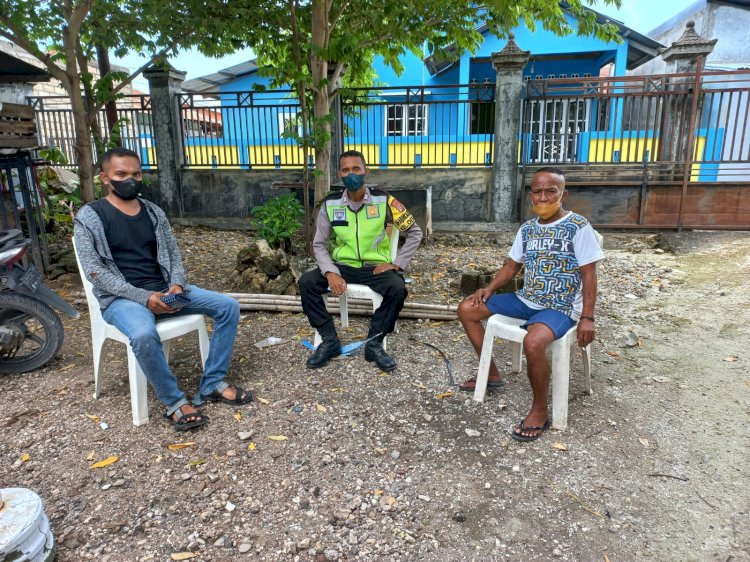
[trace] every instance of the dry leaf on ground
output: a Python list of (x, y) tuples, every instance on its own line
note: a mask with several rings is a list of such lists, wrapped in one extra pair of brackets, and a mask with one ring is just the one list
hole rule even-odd
[(182, 443), (172, 444), (168, 445), (168, 449), (173, 451), (189, 447), (195, 445), (195, 442), (184, 442), (186, 443)]
[(93, 469), (103, 468), (108, 466), (118, 461), (119, 457), (115, 456), (111, 456), (106, 458), (91, 465), (90, 468)]
[(173, 553), (170, 558), (175, 561), (189, 560), (198, 556), (198, 553), (190, 552), (181, 552), (177, 553)]

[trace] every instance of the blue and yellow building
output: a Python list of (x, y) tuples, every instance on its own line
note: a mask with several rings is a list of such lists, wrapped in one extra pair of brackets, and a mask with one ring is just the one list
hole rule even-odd
[[(491, 166), (493, 149), (495, 71), (491, 63), (491, 54), (502, 50), (508, 39), (494, 37), (485, 26), (478, 30), (485, 39), (476, 53), (463, 52), (453, 59), (439, 59), (424, 51), (422, 58), (408, 51), (400, 58), (405, 72), (398, 75), (379, 58), (374, 63), (379, 88), (346, 92), (338, 113), (340, 144), (345, 149), (358, 149), (365, 154), (370, 164), (382, 167)], [(250, 61), (183, 83), (183, 131), (185, 138), (185, 164), (192, 167), (215, 167), (268, 168), (304, 165), (302, 151), (290, 134), (300, 131), (298, 103), (291, 91), (269, 91), (269, 78), (261, 76), (255, 61)], [(634, 159), (639, 161), (648, 156), (645, 147), (616, 151), (619, 136), (649, 137), (647, 128), (624, 130), (622, 106), (607, 112), (607, 123), (602, 123), (602, 108), (591, 98), (575, 99), (569, 91), (564, 97), (537, 96), (526, 100), (523, 131), (519, 131), (519, 154), (525, 161), (587, 161), (595, 155), (603, 161)], [(619, 77), (659, 54), (660, 44), (618, 22), (597, 14), (600, 21), (612, 21), (619, 29), (621, 42), (607, 42), (595, 37), (558, 36), (538, 25), (533, 32), (523, 24), (513, 30), (517, 44), (532, 54), (523, 72), (524, 80), (570, 79), (572, 83), (605, 75)], [(212, 121), (195, 117), (200, 109), (211, 108), (221, 114)], [(572, 28), (578, 27), (569, 13)]]

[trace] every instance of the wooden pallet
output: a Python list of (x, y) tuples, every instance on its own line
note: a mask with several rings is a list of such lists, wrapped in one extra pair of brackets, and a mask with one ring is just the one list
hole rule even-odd
[(0, 148), (31, 148), (38, 145), (34, 109), (30, 106), (0, 102)]

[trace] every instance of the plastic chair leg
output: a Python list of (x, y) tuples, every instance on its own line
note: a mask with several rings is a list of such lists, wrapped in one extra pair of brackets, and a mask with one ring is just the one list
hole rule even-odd
[(492, 355), (494, 343), (494, 335), (491, 330), (486, 330), (482, 346), (482, 350), (477, 374), (473, 399), (478, 402), (483, 402), (485, 398), (489, 371)]
[(93, 362), (95, 382), (94, 399), (98, 399), (100, 397), (101, 387), (100, 377), (101, 363), (101, 355), (105, 339), (92, 336)]
[(551, 428), (564, 431), (567, 427), (569, 388), (570, 354), (570, 339), (566, 336), (556, 341), (551, 345), (552, 365), (552, 421)]
[(523, 350), (521, 342), (511, 342), (511, 349), (512, 371), (518, 373), (520, 373), (522, 369), (522, 364)]
[(210, 343), (208, 334), (205, 322), (198, 329), (199, 344), (202, 366), (204, 369), (207, 360), (210, 349)]
[(171, 341), (169, 340), (162, 340), (161, 343), (163, 352), (168, 364), (169, 360), (170, 353), (171, 347)]
[(591, 374), (591, 344), (590, 344), (583, 348), (582, 349), (583, 366), (584, 374), (584, 392), (589, 395), (593, 394), (592, 393)]
[(133, 425), (138, 426), (148, 423), (147, 380), (134, 355), (130, 346), (128, 345), (128, 365)]
[(340, 311), (341, 322), (342, 328), (349, 328), (348, 304), (348, 300), (346, 292), (339, 297)]

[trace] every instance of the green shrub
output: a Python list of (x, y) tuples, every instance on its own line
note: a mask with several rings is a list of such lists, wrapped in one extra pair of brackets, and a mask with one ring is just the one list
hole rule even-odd
[(251, 213), (255, 216), (250, 222), (256, 229), (258, 237), (265, 239), (272, 248), (281, 248), (287, 251), (291, 250), (291, 239), (301, 226), (301, 219), (305, 213), (303, 207), (293, 194), (284, 194), (270, 200), (263, 204), (252, 209)]

